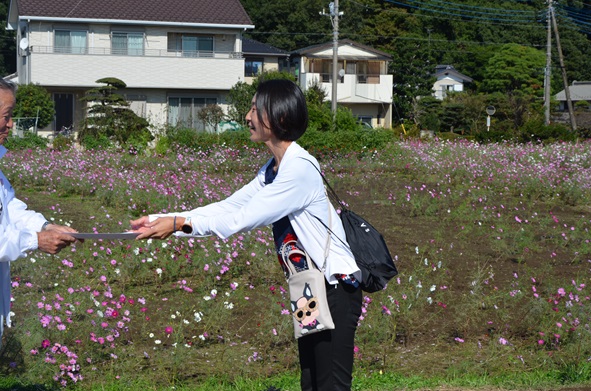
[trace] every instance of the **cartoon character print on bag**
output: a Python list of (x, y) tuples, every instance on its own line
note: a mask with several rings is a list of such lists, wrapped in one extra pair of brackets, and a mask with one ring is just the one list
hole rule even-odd
[(320, 314), (318, 300), (314, 295), (309, 285), (306, 282), (303, 292), (303, 296), (295, 301), (291, 301), (292, 311), (293, 316), (300, 324), (302, 336), (312, 330), (321, 330), (326, 327), (317, 321)]

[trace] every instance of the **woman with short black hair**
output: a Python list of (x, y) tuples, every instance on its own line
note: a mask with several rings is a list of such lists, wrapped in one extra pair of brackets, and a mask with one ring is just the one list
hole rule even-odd
[[(296, 143), (308, 126), (308, 113), (304, 95), (296, 84), (287, 80), (268, 80), (259, 84), (246, 119), (253, 142), (265, 143), (272, 155), (253, 180), (226, 199), (187, 212), (146, 216), (131, 222), (132, 228), (139, 233), (138, 239), (164, 239), (174, 233), (179, 236), (193, 236), (215, 235), (226, 238), (236, 233), (272, 224), (275, 244), (278, 251), (288, 241), (294, 241), (310, 256), (299, 258), (296, 268), (307, 269), (312, 261), (321, 269), (326, 258), (324, 270), (328, 301), (335, 328), (303, 336), (298, 339), (302, 390), (347, 390), (351, 389), (355, 333), (361, 310), (362, 294), (358, 284), (361, 274), (346, 242), (333, 237), (345, 238), (344, 230), (335, 210), (327, 198), (317, 160)], [(326, 247), (330, 250), (325, 258)], [(329, 225), (332, 235), (326, 230)]]

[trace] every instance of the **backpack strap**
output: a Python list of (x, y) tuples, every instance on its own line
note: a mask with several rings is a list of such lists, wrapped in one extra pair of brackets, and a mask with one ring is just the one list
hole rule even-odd
[[(339, 206), (343, 210), (349, 210), (344, 206), (344, 202), (339, 198), (337, 194), (334, 190), (330, 185), (328, 181), (319, 168), (314, 165), (312, 161), (301, 156), (300, 158), (309, 162), (318, 172), (322, 178), (325, 184), (325, 192), (327, 196), (327, 203), (330, 199)], [(327, 230), (331, 235), (340, 241), (344, 246), (350, 247), (346, 240), (342, 240), (339, 236), (334, 233), (330, 227), (332, 224), (332, 214), (329, 205), (329, 223), (328, 227), (318, 216), (313, 215)], [(326, 247), (330, 245), (330, 235), (327, 235), (327, 244), (325, 247), (325, 263), (329, 251)]]

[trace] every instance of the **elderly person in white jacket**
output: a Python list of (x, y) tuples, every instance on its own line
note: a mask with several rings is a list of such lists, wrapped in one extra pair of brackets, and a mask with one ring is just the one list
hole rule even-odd
[[(345, 236), (341, 221), (327, 198), (317, 160), (295, 142), (307, 129), (308, 115), (305, 99), (299, 87), (289, 80), (271, 80), (260, 83), (246, 118), (253, 142), (263, 142), (273, 155), (252, 181), (225, 200), (195, 209), (189, 212), (147, 216), (131, 222), (132, 228), (140, 233), (138, 239), (167, 237), (174, 233), (178, 235), (215, 235), (224, 238), (236, 233), (272, 224), (275, 245), (279, 253), (283, 245), (295, 239), (298, 246), (303, 247), (311, 259), (301, 258), (296, 266), (299, 270), (308, 268), (307, 262), (315, 262), (320, 269), (325, 259), (325, 248), (329, 249), (325, 270), (328, 304), (336, 328), (304, 336), (298, 339), (302, 390), (347, 390), (351, 388), (354, 351), (354, 336), (361, 311), (362, 293), (357, 281), (361, 276), (350, 249), (344, 240)], [(326, 232), (329, 225), (333, 234)]]
[[(77, 232), (72, 228), (49, 223), (41, 214), (28, 210), (26, 204), (16, 198), (14, 190), (4, 175), (0, 170), (0, 346), (4, 324), (11, 325), (10, 318), (10, 305), (11, 301), (10, 292), (11, 287), (10, 270), (10, 262), (25, 256), (30, 250), (39, 250), (51, 254), (55, 254), (68, 245), (76, 241), (73, 237), (63, 232)], [(15, 104), (15, 86), (0, 78), (0, 159), (8, 152), (3, 145), (8, 137), (9, 131), (13, 126), (12, 115)]]

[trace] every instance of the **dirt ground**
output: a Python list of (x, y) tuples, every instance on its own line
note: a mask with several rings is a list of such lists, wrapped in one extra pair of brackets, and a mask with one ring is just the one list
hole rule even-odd
[[(405, 183), (399, 179), (385, 174), (382, 178), (372, 179), (371, 184), (359, 184), (354, 188), (335, 185), (335, 189), (350, 205), (352, 210), (363, 216), (382, 232), (392, 252), (400, 261), (398, 266), (401, 270), (411, 260), (416, 259), (415, 249), (443, 247), (452, 263), (449, 267), (449, 280), (453, 281), (455, 291), (470, 291), (470, 273), (484, 263), (490, 265), (495, 269), (495, 284), (509, 284), (514, 274), (524, 265), (533, 269), (551, 264), (557, 277), (570, 277), (579, 273), (585, 266), (580, 263), (581, 256), (590, 256), (591, 254), (574, 254), (568, 247), (560, 248), (548, 247), (544, 239), (548, 233), (538, 232), (538, 249), (527, 254), (520, 254), (520, 260), (513, 254), (501, 252), (490, 246), (490, 242), (478, 236), (462, 236), (459, 223), (446, 219), (442, 213), (429, 215), (412, 212), (409, 207), (401, 202), (388, 202), (388, 194), (397, 193), (406, 186), (421, 185), (416, 183)], [(524, 204), (520, 200), (503, 199), (504, 205), (519, 207), (521, 215), (547, 214), (551, 212), (560, 219), (561, 223), (569, 226), (582, 219), (590, 220), (591, 210), (585, 207), (562, 206), (558, 207), (535, 201)], [(88, 221), (84, 216), (89, 207), (88, 201), (64, 200), (64, 217), (73, 220), (77, 229), (84, 230), (90, 228), (83, 225)], [(21, 193), (31, 208), (48, 213), (48, 196), (41, 194)], [(432, 325), (431, 335), (415, 335), (413, 341), (413, 345), (432, 344), (432, 335), (449, 332), (444, 321)], [(565, 387), (562, 391), (591, 391), (591, 387)], [(465, 388), (436, 388), (441, 391), (472, 391)], [(478, 388), (474, 391), (502, 391), (498, 388)], [(557, 255), (550, 258), (552, 251)]]

